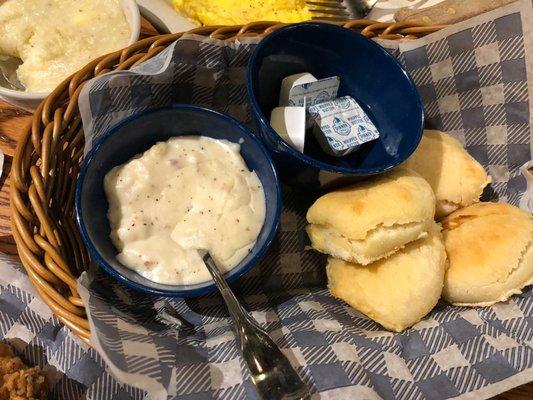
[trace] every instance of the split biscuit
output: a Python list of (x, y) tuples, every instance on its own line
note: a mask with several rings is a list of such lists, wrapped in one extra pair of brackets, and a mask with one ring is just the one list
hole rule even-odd
[(408, 243), (426, 236), (428, 229), (433, 223), (435, 208), (435, 197), (429, 184), (418, 174), (405, 168), (400, 168), (392, 172), (327, 194), (319, 198), (310, 208), (307, 213), (307, 232), (313, 248), (319, 251), (347, 261), (365, 265), (391, 255)]

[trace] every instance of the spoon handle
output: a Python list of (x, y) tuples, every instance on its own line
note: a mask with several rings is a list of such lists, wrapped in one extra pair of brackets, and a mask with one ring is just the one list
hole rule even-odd
[(244, 359), (250, 371), (252, 380), (256, 387), (258, 393), (262, 399), (276, 400), (280, 399), (293, 400), (310, 398), (310, 394), (308, 389), (288, 360), (269, 336), (258, 324), (242, 306), (235, 296), (225, 279), (209, 254), (207, 252), (203, 259), (215, 282), (223, 298), (234, 324), (234, 329)]

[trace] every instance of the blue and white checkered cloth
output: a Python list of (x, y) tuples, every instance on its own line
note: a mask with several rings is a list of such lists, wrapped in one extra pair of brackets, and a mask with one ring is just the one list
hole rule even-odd
[[(424, 320), (402, 334), (391, 333), (326, 292), (325, 257), (306, 249), (305, 212), (311, 200), (285, 187), (280, 233), (262, 262), (233, 285), (246, 307), (265, 328), (308, 383), (316, 398), (415, 399), (486, 398), (533, 380), (533, 290), (529, 289), (507, 302), (484, 308), (463, 308), (439, 304)], [(90, 317), (93, 342), (100, 354), (85, 347), (64, 329), (36, 296), (27, 279), (15, 263), (4, 258), (0, 260), (8, 271), (0, 276), (0, 335), (11, 341), (28, 362), (51, 366), (54, 399), (122, 400), (127, 399), (257, 399), (231, 329), (231, 322), (218, 294), (191, 299), (153, 298), (127, 289), (96, 270), (82, 276), (79, 287)], [(530, 0), (523, 0), (412, 42), (383, 43), (403, 64), (414, 79), (423, 98), (428, 125), (453, 133), (492, 175), (494, 182), (485, 196), (519, 204), (529, 193), (520, 167), (532, 159), (531, 105), (533, 45), (533, 15)], [(93, 139), (122, 118), (151, 107), (173, 102), (194, 103), (223, 111), (252, 126), (245, 88), (245, 67), (254, 41), (231, 44), (189, 35), (134, 70), (111, 73), (95, 79), (83, 89), (79, 102), (89, 149)]]

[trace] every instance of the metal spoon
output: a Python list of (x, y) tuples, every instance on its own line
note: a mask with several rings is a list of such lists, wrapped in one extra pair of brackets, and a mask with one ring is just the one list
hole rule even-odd
[(18, 58), (7, 56), (0, 56), (0, 86), (8, 89), (24, 91), (24, 87), (17, 78), (16, 71), (23, 61)]
[(309, 399), (310, 393), (308, 388), (275, 343), (242, 306), (237, 299), (208, 252), (203, 259), (217, 286), (223, 298), (234, 324), (234, 329), (240, 349), (250, 371), (253, 382), (261, 399), (275, 400), (282, 399), (288, 400)]

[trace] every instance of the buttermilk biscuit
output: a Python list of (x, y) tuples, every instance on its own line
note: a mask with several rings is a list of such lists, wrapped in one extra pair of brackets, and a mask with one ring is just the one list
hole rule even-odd
[(446, 133), (435, 130), (425, 130), (421, 142), (413, 154), (403, 165), (417, 172), (427, 180), (435, 192), (436, 198), (436, 218), (440, 219), (458, 209), (469, 205), (478, 202), (485, 186), (490, 183), (491, 179), (482, 166), (473, 157), (468, 154), (459, 141)]
[(327, 265), (328, 286), (332, 295), (343, 300), (353, 307), (389, 330), (399, 332), (413, 325), (422, 319), (437, 303), (441, 295), (445, 270), (446, 255), (438, 225), (433, 223), (428, 235), (424, 238), (406, 245), (405, 248), (389, 257), (365, 266), (345, 262), (341, 260), (330, 258)]
[(508, 204), (500, 203), (479, 203), (454, 212), (443, 221), (443, 234), (448, 260), (443, 296), (447, 301), (455, 305), (466, 306), (485, 306), (507, 300), (511, 295), (520, 293), (522, 288), (533, 283), (533, 217), (528, 213)]
[(366, 265), (381, 258), (389, 256), (408, 243), (425, 236), (429, 227), (433, 224), (435, 208), (435, 197), (429, 184), (415, 172), (402, 168), (388, 174), (329, 193), (319, 198), (310, 208), (307, 213), (308, 226), (307, 231), (313, 247), (317, 250), (343, 260)]

